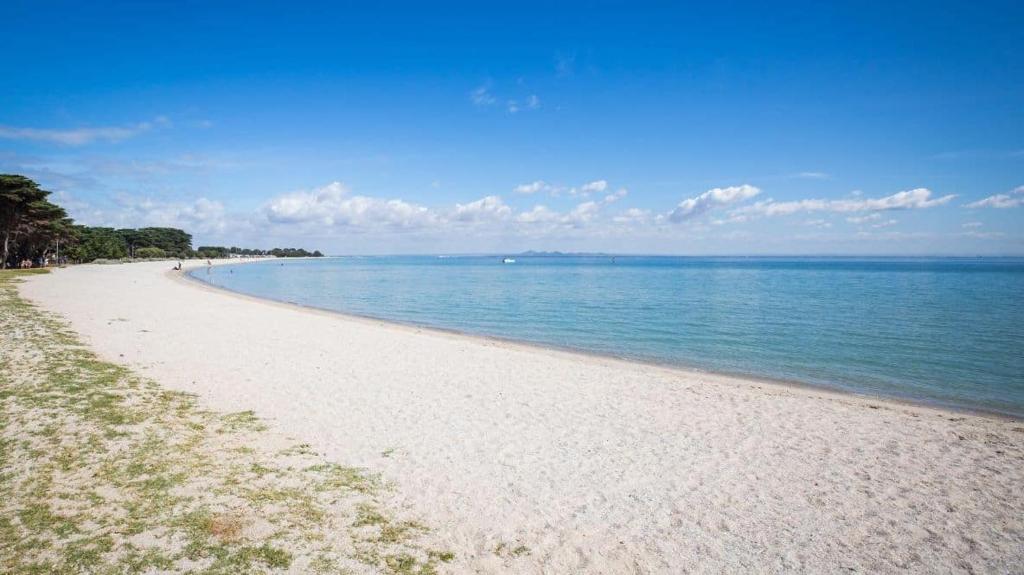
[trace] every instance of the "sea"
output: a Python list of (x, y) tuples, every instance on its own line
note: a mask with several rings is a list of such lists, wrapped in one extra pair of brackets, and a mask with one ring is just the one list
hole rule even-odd
[(493, 256), (396, 256), (277, 260), (193, 270), (193, 277), (225, 289), (269, 299), (350, 314), (686, 368), (804, 384), (864, 395), (887, 397), (946, 407), (1024, 417), (1024, 258), (697, 257), (497, 255)]

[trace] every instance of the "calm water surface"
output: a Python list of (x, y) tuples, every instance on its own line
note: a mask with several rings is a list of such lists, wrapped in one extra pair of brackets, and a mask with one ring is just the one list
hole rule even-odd
[(499, 257), (423, 257), (362, 257), (266, 262), (193, 271), (197, 278), (225, 288), (262, 297), (343, 312), (714, 371), (795, 381), (860, 393), (890, 396), (956, 407), (977, 408), (1024, 417), (1024, 259), (679, 258), (673, 257), (517, 257), (516, 264), (502, 264)]

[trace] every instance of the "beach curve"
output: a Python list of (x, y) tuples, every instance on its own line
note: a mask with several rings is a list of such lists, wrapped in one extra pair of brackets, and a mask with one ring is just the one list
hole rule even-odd
[(163, 262), (114, 266), (80, 266), (29, 279), (20, 290), (25, 297), (63, 315), (102, 356), (129, 365), (170, 388), (196, 393), (213, 407), (233, 411), (252, 409), (287, 433), (301, 438), (332, 458), (378, 471), (395, 483), (402, 502), (434, 524), (459, 558), (458, 567), (485, 572), (658, 572), (742, 570), (797, 571), (879, 570), (1012, 571), (1024, 558), (1021, 519), (1024, 514), (1024, 429), (1020, 422), (569, 353), (337, 315), (273, 303), (169, 280)]

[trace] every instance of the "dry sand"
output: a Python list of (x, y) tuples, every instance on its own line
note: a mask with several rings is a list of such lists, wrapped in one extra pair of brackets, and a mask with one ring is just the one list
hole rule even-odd
[(401, 326), (258, 300), (203, 287), (168, 273), (169, 263), (78, 267), (28, 279), (21, 295), (65, 316), (101, 356), (130, 366), (171, 388), (197, 393), (211, 408), (227, 411), (252, 409), (282, 431), (303, 440), (332, 459), (379, 472), (396, 484), (396, 497), (430, 524), (458, 557), (452, 569), (459, 572), (577, 573), (780, 572), (1024, 572), (1024, 422), (946, 411), (728, 377), (670, 369)]

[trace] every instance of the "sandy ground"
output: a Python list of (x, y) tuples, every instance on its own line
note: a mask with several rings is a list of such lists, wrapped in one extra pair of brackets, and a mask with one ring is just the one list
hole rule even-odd
[(253, 409), (282, 431), (303, 440), (332, 459), (376, 471), (395, 483), (397, 496), (434, 528), (457, 555), (455, 571), (548, 573), (809, 572), (1024, 572), (1024, 423), (510, 344), (353, 318), (229, 294), (173, 277), (162, 263), (76, 267), (29, 279), (21, 288), (22, 295), (65, 316), (101, 356), (131, 366), (168, 387), (197, 393), (211, 408), (227, 411)]

